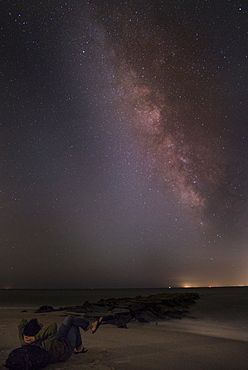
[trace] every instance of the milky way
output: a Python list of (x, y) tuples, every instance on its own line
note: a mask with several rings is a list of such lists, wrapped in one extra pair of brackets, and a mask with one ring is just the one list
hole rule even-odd
[(186, 285), (222, 285), (247, 284), (247, 144), (247, 61), (245, 29), (247, 14), (244, 4), (227, 1), (221, 5), (215, 1), (195, 1), (191, 3), (179, 1), (149, 1), (105, 2), (95, 0), (83, 2), (35, 1), (28, 6), (21, 1), (17, 3), (4, 2), (4, 19), (2, 31), (1, 124), (3, 141), (1, 154), (2, 172), (2, 217), (0, 286), (24, 287), (154, 287)]
[[(118, 32), (127, 36), (131, 46), (123, 51), (123, 45), (110, 45), (106, 36), (104, 47), (110, 54), (109, 63), (114, 74), (112, 78), (117, 79), (118, 88), (116, 92), (119, 98), (119, 113), (122, 118), (122, 124), (128, 132), (136, 149), (136, 156), (140, 156), (139, 161), (148, 177), (152, 177), (159, 188), (168, 190), (175, 194), (175, 201), (187, 207), (187, 211), (195, 216), (199, 223), (216, 224), (216, 218), (222, 219), (223, 214), (233, 211), (235, 200), (233, 195), (235, 191), (222, 192), (230, 180), (229, 163), (228, 158), (232, 149), (225, 134), (227, 129), (224, 107), (219, 107), (218, 95), (213, 96), (213, 81), (209, 87), (210, 73), (204, 65), (211, 56), (198, 57), (199, 49), (197, 44), (199, 33), (195, 34), (188, 44), (195, 42), (194, 59), (188, 55), (189, 51), (183, 46), (183, 53), (178, 51), (177, 39), (171, 40), (174, 35), (163, 30), (162, 34), (157, 31), (146, 29), (146, 18), (144, 10), (137, 10), (134, 17), (118, 17)], [(170, 80), (174, 69), (182, 70), (190, 76), (183, 76), (182, 80), (176, 75), (173, 84), (176, 91), (172, 91)], [(219, 201), (221, 195), (224, 206), (214, 207)], [(149, 14), (153, 27), (156, 22), (153, 15)], [(216, 81), (216, 77), (212, 72), (211, 79)], [(164, 79), (156, 81), (162, 73)], [(241, 195), (236, 197), (236, 201), (242, 200)], [(190, 91), (189, 85), (193, 86), (194, 92)], [(146, 37), (144, 42), (138, 37)], [(234, 170), (230, 177), (236, 176)], [(175, 54), (181, 54), (179, 60)], [(154, 44), (159, 48), (154, 50)], [(155, 24), (158, 28), (162, 24)]]

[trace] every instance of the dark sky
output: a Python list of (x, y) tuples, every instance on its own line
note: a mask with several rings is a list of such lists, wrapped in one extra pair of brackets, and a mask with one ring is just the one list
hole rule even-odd
[(248, 285), (248, 255), (247, 172), (248, 168), (247, 75), (247, 2), (231, 0), (195, 0), (101, 1), (2, 0), (1, 5), (1, 125), (1, 228), (0, 288), (101, 288), (230, 285)]

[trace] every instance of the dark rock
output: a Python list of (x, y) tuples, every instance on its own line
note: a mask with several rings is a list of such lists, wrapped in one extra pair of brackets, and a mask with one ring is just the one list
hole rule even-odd
[(82, 306), (82, 308), (83, 308), (87, 311), (94, 311), (94, 307), (93, 304), (87, 301), (86, 300)]
[(55, 311), (53, 307), (51, 306), (44, 305), (42, 306), (38, 309), (34, 312), (36, 313), (41, 313)]
[(116, 307), (118, 308), (114, 308), (112, 311), (113, 314), (129, 314), (130, 312), (131, 311), (127, 308), (122, 308)]
[(143, 323), (150, 323), (150, 322), (149, 318), (145, 315), (140, 315), (137, 319), (138, 322)]
[(74, 307), (68, 307), (64, 308), (67, 309), (65, 310), (72, 313), (85, 314), (87, 311), (88, 313), (88, 311), (80, 306), (76, 306)]
[(111, 324), (116, 326), (119, 328), (127, 328), (127, 323), (131, 322), (132, 321), (132, 317), (130, 314), (126, 315), (119, 314), (115, 315), (110, 315), (103, 317), (102, 324)]

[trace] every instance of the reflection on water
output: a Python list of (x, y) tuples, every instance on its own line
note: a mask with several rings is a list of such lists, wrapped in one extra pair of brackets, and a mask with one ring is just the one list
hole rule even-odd
[(239, 325), (224, 324), (223, 322), (214, 321), (208, 320), (204, 320), (184, 319), (179, 322), (175, 321), (169, 321), (162, 324), (166, 326), (166, 330), (185, 332), (207, 336), (243, 341), (248, 342), (248, 337), (247, 326)]
[(170, 321), (166, 323), (168, 329), (173, 330), (186, 332), (215, 337), (231, 339), (235, 340), (248, 341), (248, 333), (247, 329), (248, 325), (248, 287), (229, 287), (225, 288), (199, 288), (194, 290), (199, 293), (200, 297), (196, 304), (190, 307), (188, 318), (185, 318), (179, 321)]

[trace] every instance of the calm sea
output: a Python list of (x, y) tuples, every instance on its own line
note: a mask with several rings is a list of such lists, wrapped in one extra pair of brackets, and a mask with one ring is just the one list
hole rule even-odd
[(101, 299), (113, 298), (134, 297), (139, 295), (144, 296), (148, 296), (154, 294), (181, 292), (189, 291), (198, 293), (201, 298), (197, 303), (197, 308), (201, 307), (201, 311), (206, 310), (206, 315), (208, 315), (212, 307), (214, 307), (215, 315), (219, 312), (221, 317), (224, 309), (226, 311), (224, 316), (229, 315), (232, 320), (238, 315), (248, 321), (248, 287), (219, 287), (217, 288), (172, 288), (126, 289), (37, 289), (0, 289), (0, 309), (9, 309), (13, 308), (28, 309), (36, 309), (43, 305), (49, 305), (55, 308), (77, 305), (81, 305), (86, 301), (93, 303), (97, 302)]
[(138, 295), (147, 296), (154, 294), (158, 294), (169, 291), (169, 289), (156, 288), (154, 289), (72, 289), (68, 290), (58, 289), (47, 289), (49, 290), (41, 289), (36, 290), (32, 289), (0, 289), (0, 309), (9, 308), (22, 308), (20, 309), (38, 308), (43, 305), (49, 305), (55, 308), (76, 305), (81, 305), (86, 301), (95, 303), (101, 299), (113, 298), (134, 297)]

